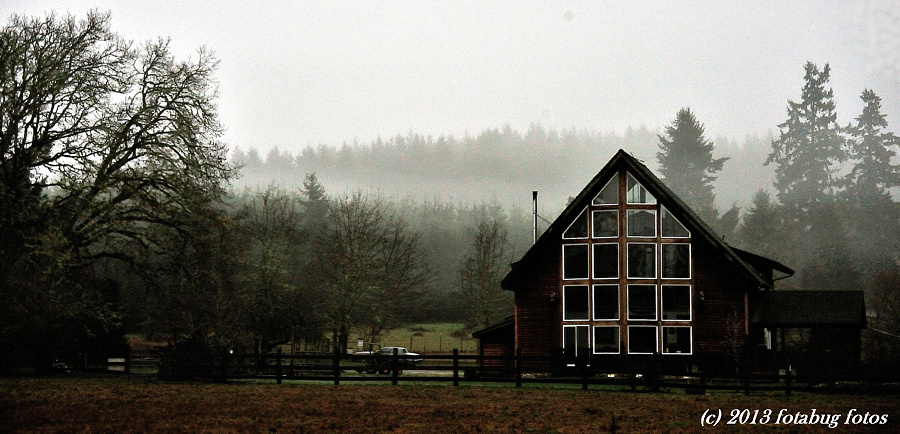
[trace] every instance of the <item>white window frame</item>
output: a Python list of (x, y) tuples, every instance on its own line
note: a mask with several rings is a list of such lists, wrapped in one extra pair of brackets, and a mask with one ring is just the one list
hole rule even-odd
[[(606, 210), (596, 210), (592, 211), (591, 216), (591, 237), (594, 239), (615, 239), (619, 237), (619, 216), (618, 209), (610, 209)], [(594, 216), (600, 213), (614, 213), (616, 217), (615, 233), (614, 235), (600, 236), (596, 235), (595, 227), (594, 222)]]
[(591, 235), (591, 231), (590, 222), (585, 221), (586, 235), (583, 237), (568, 237), (564, 235), (580, 220), (587, 218), (588, 211), (587, 213), (588, 208), (585, 208), (570, 224), (563, 233), (563, 239), (568, 240), (575, 240), (588, 239)]
[[(670, 322), (689, 322), (693, 320), (693, 289), (692, 285), (686, 283), (684, 284), (661, 284), (659, 289), (660, 293), (659, 298), (660, 314), (659, 316), (661, 321)], [(666, 287), (687, 287), (688, 291), (688, 311), (689, 319), (666, 319), (665, 316), (665, 305), (664, 307), (665, 299), (663, 293), (666, 289)]]
[[(654, 205), (658, 204), (658, 199), (639, 181), (629, 172), (626, 176), (626, 187), (625, 191), (626, 199), (626, 204), (633, 205)], [(646, 192), (646, 195), (653, 199), (652, 202), (631, 202), (629, 195), (628, 183), (629, 179), (633, 179), (636, 185)]]
[[(641, 280), (642, 279), (650, 280), (657, 279), (659, 272), (659, 244), (651, 242), (636, 242), (632, 243), (626, 243), (626, 277), (629, 279)], [(629, 247), (633, 245), (653, 245), (655, 251), (653, 257), (654, 259), (653, 276), (632, 276), (630, 273), (630, 251)]]
[[(626, 319), (629, 321), (659, 321), (660, 316), (659, 307), (660, 302), (659, 297), (659, 286), (651, 283), (644, 284), (638, 283), (626, 285)], [(638, 286), (649, 287), (653, 286), (654, 302), (654, 317), (651, 319), (639, 319), (631, 318), (630, 310), (630, 288)]]
[[(577, 340), (577, 327), (583, 327), (587, 329), (587, 346), (588, 350), (592, 352), (593, 350), (591, 346), (592, 343), (591, 326), (587, 324), (572, 324), (568, 325), (563, 325), (562, 336), (562, 341), (564, 350), (565, 348), (565, 336), (567, 328), (576, 328), (576, 340)], [(578, 351), (579, 349), (576, 342), (576, 357), (581, 355)]]
[[(628, 337), (627, 350), (628, 354), (652, 354), (659, 351), (659, 327), (655, 325), (627, 325), (628, 333)], [(650, 328), (654, 329), (655, 343), (655, 351), (651, 352), (635, 352), (631, 350), (632, 341), (631, 330), (637, 328)]]
[(688, 329), (689, 336), (690, 342), (690, 348), (688, 353), (680, 352), (665, 352), (665, 345), (662, 345), (662, 350), (661, 354), (666, 355), (693, 355), (693, 346), (694, 342), (692, 328), (691, 326), (677, 325), (664, 325), (660, 327), (660, 333), (663, 335), (662, 339), (665, 339), (666, 329), (675, 328)]
[[(621, 319), (621, 306), (620, 302), (621, 298), (621, 286), (617, 283), (607, 283), (605, 284), (594, 284), (591, 288), (592, 292), (591, 315), (594, 321), (617, 321)], [(616, 291), (616, 296), (617, 306), (616, 311), (617, 315), (613, 318), (599, 318), (594, 315), (596, 311), (595, 304), (597, 299), (596, 292), (598, 287), (615, 287)]]
[(617, 341), (616, 346), (617, 350), (614, 352), (602, 351), (598, 351), (597, 346), (595, 341), (592, 341), (592, 350), (594, 354), (621, 354), (621, 343), (622, 339), (621, 332), (621, 326), (617, 325), (604, 325), (602, 324), (598, 325), (593, 325), (591, 332), (592, 336), (592, 340), (596, 338), (596, 328), (616, 328)]
[[(660, 269), (658, 271), (661, 275), (661, 279), (672, 280), (691, 280), (692, 278), (693, 267), (692, 254), (692, 243), (661, 243), (659, 246), (659, 262), (656, 266)], [(688, 247), (688, 273), (687, 277), (669, 277), (662, 275), (664, 262), (663, 259), (664, 246), (686, 246)]]
[[(621, 261), (621, 254), (620, 250), (619, 243), (592, 243), (591, 248), (591, 255), (590, 259), (591, 273), (592, 278), (598, 280), (607, 280), (618, 279), (620, 272), (619, 268)], [(596, 246), (600, 246), (602, 245), (614, 245), (616, 248), (616, 273), (615, 277), (600, 277), (596, 275), (597, 269), (594, 265), (594, 260), (596, 260), (595, 250)]]
[[(616, 205), (622, 200), (619, 196), (618, 187), (618, 180), (619, 174), (615, 173), (611, 178), (591, 201), (591, 204), (595, 206)], [(617, 198), (615, 203), (601, 203), (596, 200), (602, 192), (613, 183), (614, 181), (615, 183), (616, 194)]]
[[(589, 321), (592, 314), (592, 304), (591, 300), (592, 290), (591, 286), (587, 284), (575, 284), (571, 285), (563, 285), (562, 296), (562, 306), (563, 322), (585, 322)], [(566, 289), (574, 287), (585, 287), (587, 290), (587, 310), (585, 318), (569, 319), (566, 318)]]
[[(576, 244), (563, 244), (562, 247), (562, 259), (561, 257), (562, 267), (561, 274), (564, 280), (572, 281), (575, 280), (586, 280), (590, 279), (591, 273), (591, 249), (590, 244), (584, 243), (580, 243)], [(566, 271), (566, 254), (565, 252), (567, 247), (571, 247), (574, 246), (579, 246), (583, 247), (587, 249), (587, 274), (583, 277), (566, 277), (565, 273)]]
[[(691, 231), (675, 216), (664, 206), (660, 204), (659, 223), (660, 224), (659, 233), (661, 238), (674, 239), (691, 239)], [(668, 236), (664, 235), (663, 230), (664, 214), (668, 214), (673, 219), (680, 225), (684, 228), (687, 233), (687, 236), (678, 237), (676, 236)]]
[[(659, 232), (659, 228), (657, 223), (657, 219), (658, 215), (657, 210), (645, 209), (626, 209), (626, 237), (633, 238), (656, 238)], [(630, 233), (631, 225), (630, 226), (631, 218), (632, 214), (638, 212), (647, 212), (653, 214), (653, 223), (654, 229), (652, 235), (634, 235)]]

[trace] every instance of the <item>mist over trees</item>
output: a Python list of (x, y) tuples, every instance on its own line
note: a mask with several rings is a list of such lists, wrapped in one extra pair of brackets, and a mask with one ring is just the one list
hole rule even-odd
[(185, 62), (174, 59), (164, 39), (137, 45), (111, 32), (107, 14), (93, 13), (80, 20), (72, 17), (14, 18), (0, 31), (0, 290), (0, 371), (14, 361), (46, 367), (58, 358), (124, 345), (124, 333), (141, 333), (176, 350), (220, 352), (239, 350), (263, 353), (291, 341), (312, 349), (345, 348), (353, 336), (375, 343), (386, 330), (413, 322), (440, 321), (462, 323), (470, 332), (512, 314), (511, 294), (499, 289), (499, 280), (531, 244), (530, 190), (540, 190), (542, 220), (552, 220), (620, 147), (641, 159), (723, 236), (727, 243), (777, 260), (797, 270), (797, 277), (779, 283), (780, 287), (807, 289), (864, 289), (869, 304), (872, 354), (897, 355), (900, 279), (900, 207), (893, 193), (900, 185), (899, 140), (889, 129), (876, 92), (867, 88), (860, 94), (865, 108), (849, 125), (840, 127), (829, 81), (830, 68), (807, 63), (799, 102), (788, 101), (786, 119), (775, 136), (707, 140), (703, 124), (692, 110), (682, 108), (664, 131), (630, 128), (620, 134), (546, 129), (534, 123), (523, 134), (507, 126), (460, 138), (423, 136), (412, 132), (385, 140), (307, 147), (295, 156), (270, 146), (263, 157), (256, 148), (234, 148), (230, 160), (216, 112), (215, 59), (204, 49)]
[(689, 108), (682, 108), (677, 114), (672, 124), (666, 128), (666, 134), (659, 136), (659, 150), (656, 155), (659, 166), (658, 172), (666, 180), (666, 184), (702, 218), (706, 221), (714, 222), (720, 216), (715, 204), (715, 195), (713, 191), (713, 182), (716, 178), (715, 174), (721, 170), (728, 157), (713, 158), (714, 145), (704, 137), (704, 128)]
[[(255, 150), (235, 149), (232, 158), (243, 165), (245, 177), (239, 182), (250, 184), (264, 180), (292, 184), (301, 172), (315, 168), (321, 176), (338, 186), (364, 185), (407, 202), (407, 206), (456, 208), (489, 197), (523, 221), (508, 232), (511, 237), (526, 238), (530, 227), (522, 207), (529, 190), (539, 189), (544, 206), (539, 213), (550, 221), (565, 205), (565, 200), (584, 185), (619, 147), (639, 156), (731, 245), (771, 257), (797, 270), (797, 276), (780, 283), (787, 289), (865, 289), (870, 305), (875, 299), (871, 289), (875, 277), (883, 282), (900, 255), (897, 201), (892, 200), (891, 189), (898, 186), (897, 137), (890, 132), (875, 92), (866, 88), (861, 96), (866, 108), (849, 126), (839, 126), (832, 91), (828, 85), (830, 66), (804, 65), (805, 79), (799, 102), (787, 101), (787, 117), (774, 137), (749, 136), (741, 142), (726, 138), (706, 139), (703, 124), (689, 108), (677, 111), (673, 123), (662, 132), (631, 128), (622, 135), (569, 130), (547, 130), (534, 123), (525, 134), (507, 128), (487, 130), (475, 136), (431, 138), (411, 133), (365, 144), (356, 142), (338, 147), (308, 147), (296, 157), (272, 148), (263, 160)], [(479, 240), (467, 248), (458, 241), (469, 238), (462, 231), (447, 231), (459, 239), (442, 242), (466, 253), (466, 273), (474, 273)], [(457, 281), (475, 295), (472, 274)], [(462, 310), (474, 324), (484, 314)], [(477, 223), (467, 233), (486, 233)], [(435, 275), (438, 282), (447, 282), (446, 277)], [(427, 223), (419, 229), (430, 231)]]

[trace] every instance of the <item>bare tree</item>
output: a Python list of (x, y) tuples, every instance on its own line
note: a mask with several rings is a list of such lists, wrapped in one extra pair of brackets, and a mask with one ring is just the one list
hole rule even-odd
[(328, 323), (336, 332), (341, 351), (345, 351), (351, 330), (365, 332), (369, 341), (375, 340), (385, 330), (395, 327), (402, 316), (401, 308), (413, 308), (420, 291), (427, 283), (426, 263), (419, 244), (419, 234), (411, 231), (403, 217), (389, 213), (383, 201), (358, 192), (332, 201), (327, 216), (328, 227), (316, 241), (315, 258), (308, 268), (321, 296), (321, 309)]
[(276, 345), (287, 342), (296, 334), (305, 334), (303, 329), (316, 323), (311, 317), (315, 315), (315, 311), (307, 308), (301, 273), (303, 244), (306, 235), (303, 230), (299, 198), (271, 186), (265, 190), (243, 196), (236, 217), (243, 250), (240, 283), (247, 329), (253, 341), (254, 351), (266, 353)]
[[(94, 300), (97, 295), (82, 281), (96, 258), (113, 258), (133, 263), (139, 250), (162, 250), (155, 227), (165, 227), (189, 236), (185, 229), (199, 211), (217, 200), (233, 171), (226, 161), (226, 146), (218, 141), (222, 129), (218, 121), (213, 74), (217, 63), (208, 51), (200, 50), (195, 61), (175, 61), (164, 39), (135, 47), (109, 30), (110, 15), (92, 12), (83, 20), (67, 17), (27, 18), (14, 15), (0, 33), (0, 201), (0, 291), (8, 301), (0, 312), (0, 340), (15, 339), (15, 328), (39, 320), (29, 306), (33, 299), (67, 292), (75, 299)], [(57, 300), (47, 300), (47, 305), (59, 305), (59, 315), (77, 323), (97, 319), (111, 324), (117, 321), (107, 301), (99, 300), (83, 311)], [(53, 272), (50, 282), (37, 284), (30, 276)]]
[(501, 289), (500, 283), (507, 270), (509, 249), (507, 227), (498, 219), (485, 215), (476, 216), (475, 231), (470, 231), (470, 249), (464, 258), (459, 271), (460, 292), (465, 302), (469, 315), (467, 328), (479, 328), (486, 327), (498, 321), (511, 312), (511, 296)]

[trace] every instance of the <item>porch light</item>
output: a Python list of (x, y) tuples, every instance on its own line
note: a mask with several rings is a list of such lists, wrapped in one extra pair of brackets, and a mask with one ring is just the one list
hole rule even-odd
[(558, 295), (555, 291), (550, 294), (550, 301), (551, 303), (555, 303), (557, 300)]

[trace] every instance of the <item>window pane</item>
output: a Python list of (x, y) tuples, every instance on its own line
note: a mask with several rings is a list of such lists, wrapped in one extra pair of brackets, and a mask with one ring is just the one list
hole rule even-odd
[(662, 244), (662, 278), (691, 278), (690, 261), (690, 244)]
[(614, 210), (606, 210), (602, 211), (593, 211), (593, 238), (610, 237), (618, 237), (618, 211)]
[(588, 228), (586, 216), (586, 211), (583, 211), (573, 222), (569, 227), (563, 234), (563, 238), (568, 239), (587, 238), (588, 234)]
[(648, 354), (657, 352), (657, 328), (648, 326), (628, 326), (628, 353), (643, 353)]
[(617, 278), (619, 265), (618, 254), (618, 244), (594, 244), (594, 278), (598, 279), (607, 278)]
[(618, 285), (594, 285), (594, 320), (614, 320), (619, 319), (619, 289)]
[(691, 287), (688, 285), (662, 285), (662, 320), (691, 320)]
[(593, 201), (593, 205), (612, 205), (618, 203), (618, 175), (615, 174)]
[(563, 279), (588, 279), (588, 244), (582, 244), (580, 245), (563, 245)]
[(563, 326), (564, 338), (564, 350), (569, 354), (581, 355), (583, 351), (589, 348), (588, 333), (588, 325), (582, 326)]
[(619, 353), (619, 326), (599, 326), (594, 328), (594, 353)]
[(628, 236), (650, 237), (656, 237), (656, 215), (655, 211), (649, 210), (628, 210), (627, 233)]
[(627, 203), (634, 204), (655, 204), (656, 200), (641, 184), (637, 182), (635, 178), (630, 174), (628, 173), (626, 190), (627, 198)]
[(628, 278), (656, 278), (656, 244), (634, 243), (627, 244), (628, 254)]
[(673, 216), (663, 207), (661, 216), (662, 234), (663, 237), (678, 238), (689, 238), (690, 234), (688, 230)]
[(691, 327), (662, 327), (663, 341), (663, 352), (669, 354), (691, 354), (692, 350), (691, 345)]
[(588, 296), (588, 285), (579, 285), (575, 286), (563, 286), (563, 320), (588, 320), (589, 305)]
[(656, 285), (628, 285), (627, 289), (628, 293), (627, 297), (628, 317), (629, 320), (656, 320)]

